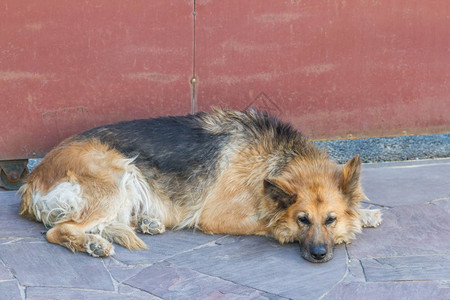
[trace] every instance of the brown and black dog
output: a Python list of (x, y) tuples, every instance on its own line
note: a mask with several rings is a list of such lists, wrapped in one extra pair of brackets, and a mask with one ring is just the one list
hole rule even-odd
[(253, 110), (244, 112), (216, 109), (211, 114), (199, 113), (194, 115), (137, 120), (99, 127), (67, 139), (49, 153), (28, 177), (25, 185), (21, 189), (22, 199), (20, 215), (39, 221), (52, 228), (47, 232), (47, 240), (75, 251), (84, 251), (93, 256), (108, 256), (114, 253), (112, 241), (131, 249), (147, 248), (135, 231), (152, 234), (164, 233), (165, 228), (177, 229), (194, 227), (211, 234), (256, 235), (271, 235), (281, 243), (299, 241), (302, 256), (310, 262), (324, 262), (332, 259), (333, 245), (352, 240), (363, 226), (377, 226), (381, 220), (380, 210), (360, 210), (360, 200), (365, 198), (360, 183), (361, 163), (358, 155), (342, 167), (330, 160), (326, 152), (319, 149), (292, 127), (264, 113)]

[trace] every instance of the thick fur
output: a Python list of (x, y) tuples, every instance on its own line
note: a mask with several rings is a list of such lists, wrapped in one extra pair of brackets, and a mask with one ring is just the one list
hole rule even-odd
[(20, 214), (51, 227), (47, 234), (47, 239), (75, 251), (84, 251), (94, 256), (113, 255), (112, 241), (131, 249), (139, 249), (147, 247), (134, 231), (154, 234), (164, 232), (166, 227), (175, 229), (196, 227), (207, 233), (246, 235), (252, 234), (273, 236), (282, 243), (300, 241), (302, 257), (310, 261), (321, 262), (331, 259), (333, 245), (353, 239), (362, 226), (377, 226), (381, 220), (379, 211), (367, 211), (359, 209), (359, 203), (364, 196), (360, 183), (361, 163), (357, 155), (342, 168), (330, 160), (326, 154), (289, 125), (258, 111), (241, 112), (217, 109), (211, 114), (202, 113), (179, 117), (168, 117), (130, 121), (95, 128), (66, 140), (50, 152), (28, 177), (25, 185), (21, 188), (22, 200)]

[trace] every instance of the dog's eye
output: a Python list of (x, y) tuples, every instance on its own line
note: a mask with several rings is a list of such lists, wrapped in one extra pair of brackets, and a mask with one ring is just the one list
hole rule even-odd
[(325, 222), (325, 225), (329, 225), (335, 222), (337, 218), (335, 217), (334, 217), (331, 216), (327, 218)]
[(298, 219), (299, 222), (304, 224), (305, 225), (309, 225), (311, 224), (307, 216), (299, 216)]

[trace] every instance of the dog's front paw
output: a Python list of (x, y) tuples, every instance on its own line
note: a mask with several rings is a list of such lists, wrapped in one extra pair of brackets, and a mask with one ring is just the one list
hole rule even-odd
[(382, 218), (382, 214), (380, 209), (361, 209), (361, 216), (362, 226), (365, 227), (377, 227), (381, 224)]
[(84, 246), (86, 250), (87, 253), (94, 257), (105, 257), (110, 256), (114, 254), (114, 248), (112, 244), (106, 240), (98, 236), (91, 234), (86, 235), (86, 240)]
[(143, 233), (152, 235), (159, 234), (165, 232), (165, 226), (159, 220), (150, 218), (142, 218), (142, 219), (138, 221), (138, 230)]

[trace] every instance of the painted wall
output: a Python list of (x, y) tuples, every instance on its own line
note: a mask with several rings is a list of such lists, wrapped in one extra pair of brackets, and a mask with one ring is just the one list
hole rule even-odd
[(98, 0), (88, 1), (44, 0), (40, 1), (4, 0), (0, 4), (0, 159), (9, 159), (41, 156), (65, 137), (89, 128), (115, 121), (207, 110), (212, 106), (245, 109), (250, 106), (266, 110), (293, 124), (308, 136), (318, 139), (382, 136), (450, 132), (450, 0), (429, 1), (407, 0), (378, 1), (356, 0), (341, 1), (303, 0), (274, 1), (264, 0), (151, 0)]

